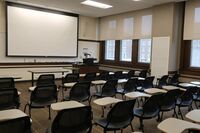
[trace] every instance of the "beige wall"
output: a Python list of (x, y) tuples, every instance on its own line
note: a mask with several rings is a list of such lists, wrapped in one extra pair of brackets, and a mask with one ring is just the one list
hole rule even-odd
[(0, 0), (0, 33), (5, 32), (5, 2), (4, 4), (3, 0)]
[(89, 17), (85, 16), (80, 16), (79, 19), (79, 39), (95, 40), (96, 40), (100, 39), (98, 37), (98, 20), (99, 22), (98, 18)]

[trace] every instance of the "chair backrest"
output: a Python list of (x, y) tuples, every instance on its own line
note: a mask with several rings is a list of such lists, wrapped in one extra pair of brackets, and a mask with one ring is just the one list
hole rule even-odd
[(122, 71), (118, 71), (114, 72), (114, 79), (121, 79), (123, 76)]
[(22, 117), (14, 119), (7, 120), (3, 121), (0, 121), (0, 132), (5, 133), (31, 133), (31, 124), (30, 119), (27, 115), (26, 117)]
[(103, 86), (101, 91), (101, 95), (104, 96), (111, 96), (111, 97), (116, 95), (116, 87), (118, 82), (116, 81), (118, 80), (108, 80)]
[(168, 79), (169, 75), (163, 75), (160, 79), (158, 83), (158, 87), (161, 88), (163, 87), (161, 86), (167, 85), (168, 81)]
[(178, 89), (174, 89), (176, 90), (171, 90), (169, 91), (165, 94), (164, 95), (160, 100), (161, 107), (162, 106), (175, 106), (177, 97), (178, 97), (180, 90)]
[(198, 88), (196, 87), (188, 87), (190, 88), (186, 88), (188, 89), (180, 96), (181, 102), (187, 102), (188, 104), (192, 104), (193, 98), (193, 94), (195, 94), (198, 90)]
[(90, 98), (90, 88), (91, 82), (79, 82), (75, 84), (70, 91), (69, 98), (71, 100), (81, 101), (80, 102), (82, 101), (87, 100)]
[(70, 73), (68, 74), (64, 77), (62, 82), (63, 84), (66, 83), (74, 82), (78, 82), (79, 78), (79, 73)]
[(145, 113), (151, 114), (155, 114), (155, 116), (159, 113), (160, 109), (160, 101), (161, 97), (165, 94), (157, 94), (152, 96), (144, 103), (143, 108), (143, 114), (147, 114)]
[(55, 78), (54, 74), (42, 74), (44, 75), (40, 75), (37, 81), (36, 86), (40, 86), (49, 85), (55, 85)]
[(19, 98), (18, 93), (16, 88), (11, 88), (13, 89), (1, 89), (0, 92), (0, 110), (15, 108), (18, 108), (19, 106)]
[(74, 133), (89, 133), (91, 132), (92, 124), (92, 114), (91, 107), (89, 106), (84, 106), (86, 107), (82, 107), (70, 109), (66, 109), (58, 112), (58, 113), (53, 122), (51, 129), (52, 133), (67, 133), (65, 132)]
[(99, 76), (99, 79), (102, 80), (107, 80), (109, 76), (109, 72), (103, 71), (105, 72), (101, 72)]
[(126, 93), (136, 91), (137, 87), (137, 78), (131, 78), (133, 79), (128, 79), (128, 80), (124, 86), (124, 92)]
[(14, 78), (10, 77), (6, 78), (0, 78), (0, 89), (1, 89), (4, 88), (2, 89), (10, 88), (14, 88), (15, 86)]
[(131, 78), (135, 76), (135, 71), (134, 70), (130, 70), (127, 75), (129, 79), (130, 78)]
[(51, 102), (56, 101), (57, 101), (57, 86), (55, 85), (47, 85), (43, 86), (37, 86), (31, 94), (31, 101), (30, 99), (31, 102), (40, 103), (53, 101)]
[(143, 70), (139, 73), (139, 77), (146, 78), (147, 76), (147, 72), (149, 71), (145, 70)]
[(96, 73), (86, 73), (85, 77), (84, 75), (84, 80), (87, 81), (91, 81), (95, 80), (96, 77)]
[(169, 82), (169, 84), (178, 84), (179, 83), (179, 79), (180, 75), (181, 74), (175, 73), (171, 78)]
[(109, 124), (114, 125), (118, 125), (122, 127), (120, 128), (123, 128), (129, 125), (131, 122), (134, 116), (133, 115), (133, 110), (136, 100), (130, 100), (128, 101), (124, 101), (116, 103), (114, 106), (109, 112), (107, 116), (107, 126), (109, 126)]
[(154, 76), (152, 76), (145, 78), (145, 79), (142, 84), (142, 88), (147, 89), (148, 88), (152, 88), (153, 86), (153, 82), (155, 78)]

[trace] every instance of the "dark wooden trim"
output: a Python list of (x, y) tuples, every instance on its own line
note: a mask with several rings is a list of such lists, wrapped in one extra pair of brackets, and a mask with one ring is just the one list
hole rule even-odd
[(95, 42), (100, 43), (102, 41), (95, 40), (83, 39), (78, 39), (78, 41), (91, 42)]
[(61, 67), (59, 66), (63, 67), (66, 67), (66, 65), (70, 65), (74, 63), (72, 62), (40, 62), (36, 63), (38, 62), (34, 63), (32, 62), (22, 63), (15, 62), (13, 63), (0, 63), (0, 69), (3, 68), (27, 68), (31, 67), (29, 68), (34, 67), (59, 67), (57, 66)]
[[(39, 7), (34, 6), (30, 5), (21, 4), (12, 2), (8, 2), (7, 0), (6, 5), (6, 56), (9, 57), (37, 57), (54, 58), (73, 58), (78, 57), (78, 43), (79, 27), (79, 14), (72, 13), (61, 11), (50, 9)], [(74, 56), (53, 56), (39, 55), (41, 56), (33, 55), (14, 55), (8, 54), (8, 16), (7, 11), (8, 6), (18, 7), (28, 9), (39, 11), (41, 11), (51, 13), (64, 15), (68, 16), (77, 17), (77, 44), (76, 55)]]
[(200, 77), (196, 77), (193, 75), (181, 75), (180, 77), (186, 78), (190, 78), (200, 80)]
[(193, 75), (200, 76), (200, 68), (196, 67), (192, 67), (190, 66), (191, 54), (191, 45), (192, 41), (190, 40), (187, 40), (183, 41), (183, 42), (181, 46), (181, 54), (180, 61), (181, 59), (180, 68), (180, 73), (183, 74)]
[(168, 74), (174, 74), (178, 71), (168, 71)]

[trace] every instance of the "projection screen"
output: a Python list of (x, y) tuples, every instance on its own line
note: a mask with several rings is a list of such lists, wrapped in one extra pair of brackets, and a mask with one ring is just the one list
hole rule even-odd
[(78, 15), (76, 14), (69, 13), (40, 8), (36, 7), (20, 5), (20, 4), (7, 3), (7, 47), (6, 56), (22, 56), (51, 57), (77, 57), (78, 32)]

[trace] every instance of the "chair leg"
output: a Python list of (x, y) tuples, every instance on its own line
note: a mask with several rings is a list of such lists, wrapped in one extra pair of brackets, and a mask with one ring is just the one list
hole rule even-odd
[(132, 132), (134, 132), (133, 126), (131, 122), (130, 124)]
[(158, 122), (161, 120), (160, 113), (158, 113), (157, 123)]
[(137, 103), (137, 107), (139, 107), (140, 104), (138, 99), (136, 99)]
[(26, 108), (28, 105), (27, 103), (24, 108), (24, 112), (26, 112)]
[(197, 101), (193, 102), (195, 103), (196, 109), (198, 109)]
[(121, 133), (123, 133), (123, 129), (121, 129)]
[(102, 116), (100, 117), (104, 117), (104, 107), (102, 107)]
[(161, 112), (161, 116), (159, 121), (161, 122), (163, 118), (163, 114), (165, 113)]
[(49, 120), (51, 120), (51, 111), (50, 106), (48, 106), (49, 112)]
[(183, 116), (180, 108), (179, 106), (179, 112), (181, 116), (182, 121), (183, 120)]
[(31, 118), (31, 107), (29, 105), (29, 115)]
[(178, 116), (176, 112), (176, 108), (174, 108), (174, 114), (172, 116), (174, 117), (175, 115), (177, 119), (178, 117)]
[(144, 133), (144, 129), (143, 120), (144, 119), (140, 118), (140, 125), (139, 129), (141, 129)]

